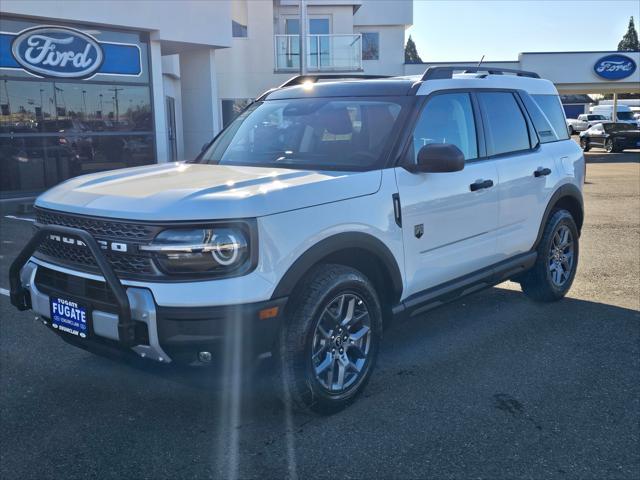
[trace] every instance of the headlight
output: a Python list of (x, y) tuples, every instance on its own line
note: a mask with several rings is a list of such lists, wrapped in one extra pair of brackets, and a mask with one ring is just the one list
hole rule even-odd
[(170, 274), (217, 273), (225, 273), (238, 270), (247, 265), (249, 258), (248, 234), (242, 228), (230, 227), (212, 227), (207, 228), (173, 229), (163, 231), (157, 235), (152, 244), (139, 247), (141, 250), (153, 252), (156, 259), (161, 269)]

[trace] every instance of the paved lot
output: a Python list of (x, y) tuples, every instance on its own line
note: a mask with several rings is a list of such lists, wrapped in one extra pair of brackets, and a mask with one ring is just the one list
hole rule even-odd
[[(13, 311), (5, 295), (0, 296), (0, 477), (4, 479), (45, 478), (195, 478), (218, 477), (261, 478), (536, 478), (640, 478), (640, 152), (610, 155), (590, 152), (586, 190), (586, 215), (577, 280), (568, 298), (551, 306), (528, 302), (515, 284), (506, 283), (430, 313), (423, 319), (399, 325), (386, 334), (378, 368), (365, 393), (350, 409), (328, 418), (305, 416), (284, 410), (275, 398), (267, 362), (235, 383), (223, 375), (224, 368), (191, 370), (116, 363), (68, 346), (31, 319), (31, 314)], [(7, 289), (6, 270), (9, 261), (29, 235), (28, 223), (1, 218), (0, 287)]]

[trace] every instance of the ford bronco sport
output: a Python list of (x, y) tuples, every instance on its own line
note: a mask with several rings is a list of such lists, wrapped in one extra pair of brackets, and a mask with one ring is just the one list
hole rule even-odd
[(386, 322), (421, 315), (432, 307), (509, 279), (520, 283), (525, 294), (536, 301), (557, 301), (568, 292), (576, 272), (583, 215), (584, 158), (578, 146), (569, 139), (563, 111), (554, 85), (531, 72), (477, 67), (430, 67), (422, 77), (340, 79), (301, 75), (261, 96), (216, 137), (195, 160), (92, 174), (74, 178), (53, 188), (37, 198), (35, 234), (11, 266), (11, 301), (20, 310), (32, 309), (46, 326), (69, 342), (94, 352), (124, 351), (160, 362), (207, 363), (218, 350), (259, 355), (270, 351), (279, 365), (279, 378), (296, 406), (324, 412), (341, 409), (362, 391), (373, 371)]

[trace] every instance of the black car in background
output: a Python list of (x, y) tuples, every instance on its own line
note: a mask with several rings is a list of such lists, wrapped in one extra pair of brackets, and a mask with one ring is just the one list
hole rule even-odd
[(640, 148), (640, 130), (638, 126), (627, 123), (603, 122), (594, 125), (580, 134), (580, 147), (586, 152), (593, 147), (599, 147), (603, 148), (609, 153), (616, 152), (620, 152), (626, 149), (633, 149)]

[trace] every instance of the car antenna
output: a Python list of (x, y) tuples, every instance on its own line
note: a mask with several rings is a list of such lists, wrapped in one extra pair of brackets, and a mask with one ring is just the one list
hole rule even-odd
[(477, 68), (480, 68), (481, 65), (485, 56), (486, 55), (482, 55), (482, 56), (479, 62), (478, 63)]

